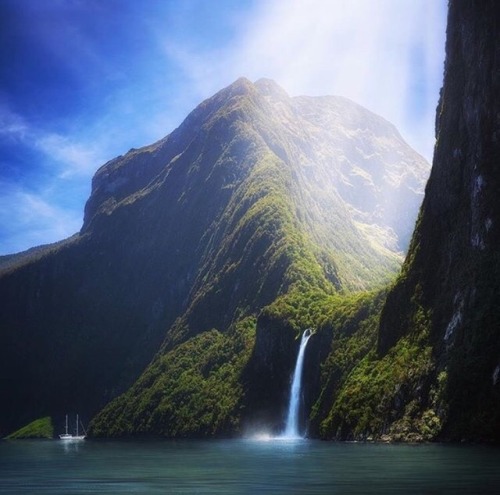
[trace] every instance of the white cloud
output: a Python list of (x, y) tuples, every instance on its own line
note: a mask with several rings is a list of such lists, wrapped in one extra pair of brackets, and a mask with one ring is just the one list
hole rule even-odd
[(8, 177), (9, 163), (5, 161), (0, 163), (6, 170), (0, 170), (0, 255), (21, 251), (37, 245), (54, 242), (66, 238), (81, 229), (84, 202), (88, 194), (91, 176), (103, 162), (107, 152), (104, 145), (96, 140), (89, 143), (34, 127), (22, 116), (11, 111), (5, 106), (0, 109), (0, 135), (2, 139), (15, 142), (16, 146), (34, 151), (38, 158), (35, 174), (30, 170), (19, 170), (19, 176), (23, 182), (15, 183)]
[(2, 194), (0, 198), (0, 255), (21, 251), (37, 245), (53, 242), (69, 237), (80, 229), (82, 221), (80, 212), (65, 208), (58, 207), (43, 197), (43, 193), (33, 192), (28, 192), (16, 185), (5, 181), (0, 183)]
[(23, 118), (19, 115), (11, 111), (6, 104), (0, 104), (0, 135), (5, 138), (16, 139), (25, 139), (26, 134), (28, 130), (28, 127)]
[(96, 171), (97, 167), (103, 163), (105, 154), (104, 147), (100, 143), (76, 142), (71, 138), (55, 133), (41, 134), (35, 141), (35, 146), (42, 151), (53, 164), (58, 163), (60, 168), (59, 177), (63, 179), (71, 178), (77, 176), (89, 177)]
[(90, 177), (108, 156), (107, 149), (110, 145), (105, 140), (91, 139), (82, 139), (78, 140), (78, 136), (67, 136), (36, 127), (30, 124), (23, 116), (12, 111), (4, 104), (0, 109), (0, 136), (4, 139), (14, 140), (26, 147), (42, 152), (45, 156), (45, 161), (56, 175), (64, 179), (76, 176)]

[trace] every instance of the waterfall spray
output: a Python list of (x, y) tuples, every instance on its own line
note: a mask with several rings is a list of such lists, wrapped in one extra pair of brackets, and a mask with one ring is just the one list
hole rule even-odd
[(299, 412), (301, 393), (302, 372), (305, 350), (308, 341), (312, 334), (311, 329), (306, 329), (302, 336), (296, 363), (291, 387), (288, 413), (284, 432), (282, 436), (286, 438), (299, 438)]

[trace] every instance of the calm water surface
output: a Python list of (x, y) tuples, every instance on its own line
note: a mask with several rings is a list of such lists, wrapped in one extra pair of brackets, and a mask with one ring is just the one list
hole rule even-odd
[(0, 441), (0, 494), (7, 494), (160, 494), (319, 494), (500, 494), (500, 449), (487, 447), (436, 445), (388, 445), (332, 443), (304, 440), (161, 441), (151, 442), (141, 441), (86, 441), (78, 443), (67, 443), (56, 441)]

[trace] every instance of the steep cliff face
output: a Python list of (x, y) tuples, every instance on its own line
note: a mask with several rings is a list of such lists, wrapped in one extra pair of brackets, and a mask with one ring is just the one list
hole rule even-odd
[[(344, 435), (385, 435), (405, 439), (500, 440), (500, 307), (498, 303), (500, 292), (500, 168), (500, 46), (498, 39), (500, 12), (496, 1), (450, 1), (449, 10), (444, 83), (436, 117), (436, 146), (433, 164), (418, 222), (402, 272), (389, 294), (382, 313), (376, 354), (363, 360), (354, 376), (344, 388), (339, 401), (352, 410), (362, 401), (374, 398), (374, 407), (363, 422), (359, 415), (350, 425), (340, 411), (334, 413), (329, 435), (334, 435), (334, 428), (344, 428)], [(353, 393), (355, 381), (362, 385)], [(380, 387), (381, 378), (387, 387)]]
[[(413, 244), (404, 269), (410, 279), (419, 276), (419, 282), (425, 284), (424, 299), (438, 310), (443, 320), (436, 328), (440, 328), (456, 314), (458, 320), (459, 308), (472, 301), (476, 274), (482, 277), (486, 274), (481, 265), (485, 259), (494, 254), (498, 245), (498, 231), (495, 225), (500, 207), (497, 198), (499, 177), (495, 165), (499, 159), (498, 129), (499, 48), (495, 34), (499, 17), (498, 11), (493, 2), (451, 2), (449, 13), (445, 78), (436, 118), (436, 146), (433, 166)], [(381, 336), (380, 351), (384, 351), (394, 341), (385, 330)], [(453, 332), (451, 324), (448, 334), (448, 340)], [(435, 336), (443, 340), (443, 333)], [(447, 300), (445, 308), (440, 307)]]
[[(445, 75), (443, 90), (437, 116), (437, 142), (432, 173), (428, 185), (419, 223), (408, 260), (407, 273), (400, 284), (415, 294), (415, 287), (421, 286), (420, 304), (430, 312), (430, 335), (437, 374), (445, 382), (442, 399), (447, 408), (443, 413), (443, 436), (453, 438), (500, 439), (500, 384), (497, 379), (500, 368), (500, 334), (498, 330), (500, 285), (500, 204), (498, 200), (500, 189), (500, 98), (500, 47), (498, 43), (499, 9), (495, 1), (477, 2), (450, 2)], [(381, 328), (380, 351), (383, 352), (398, 328), (392, 325), (390, 314), (396, 309), (388, 304)], [(396, 298), (400, 289), (396, 287), (394, 293)]]
[[(431, 336), (438, 368), (447, 374), (447, 383), (444, 397), (449, 407), (443, 435), (453, 438), (500, 438), (500, 385), (497, 380), (500, 367), (500, 334), (498, 330), (500, 285), (500, 203), (498, 199), (500, 190), (500, 134), (500, 47), (498, 43), (498, 28), (500, 21), (500, 11), (496, 2), (451, 2), (449, 15), (448, 54), (443, 92), (438, 115), (438, 143), (434, 160), (435, 168), (428, 186), (428, 199), (423, 205), (420, 232), (416, 239), (414, 269), (422, 279), (423, 302), (432, 308)], [(424, 258), (434, 252), (436, 260), (434, 265)], [(446, 184), (446, 194), (442, 194), (442, 184)]]

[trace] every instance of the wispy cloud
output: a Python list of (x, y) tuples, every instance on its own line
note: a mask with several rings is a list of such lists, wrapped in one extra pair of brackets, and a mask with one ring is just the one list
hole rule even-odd
[[(27, 249), (33, 246), (57, 241), (72, 235), (80, 229), (82, 223), (83, 205), (88, 194), (91, 177), (97, 168), (110, 156), (106, 141), (79, 139), (76, 135), (66, 136), (37, 127), (29, 123), (26, 118), (3, 107), (0, 111), (0, 139), (4, 142), (10, 142), (22, 153), (35, 157), (37, 162), (34, 170), (19, 169), (20, 164), (12, 163), (2, 155), (0, 162), (0, 255)], [(13, 167), (18, 169), (16, 177), (10, 178), (10, 172)], [(17, 176), (22, 177), (21, 181), (17, 180)]]
[(64, 179), (68, 179), (77, 176), (89, 177), (94, 173), (98, 165), (104, 162), (105, 147), (98, 143), (76, 142), (69, 137), (54, 133), (44, 134), (35, 139), (34, 145), (44, 153), (51, 162), (59, 164), (60, 171), (58, 177)]
[(0, 105), (0, 136), (5, 139), (12, 140), (17, 140), (19, 139), (24, 140), (28, 131), (28, 126), (22, 117), (14, 112), (4, 103)]
[(0, 138), (9, 141), (15, 141), (26, 147), (43, 153), (46, 162), (52, 168), (51, 174), (65, 179), (77, 176), (89, 177), (103, 161), (106, 157), (110, 144), (106, 139), (96, 139), (96, 135), (86, 138), (75, 134), (66, 136), (56, 132), (46, 130), (29, 123), (25, 117), (12, 111), (5, 105), (0, 107)]
[(81, 226), (81, 214), (71, 209), (57, 207), (53, 202), (44, 198), (42, 194), (35, 192), (28, 192), (14, 184), (2, 181), (0, 185), (2, 192), (0, 199), (0, 255), (20, 251), (38, 245), (63, 239), (77, 232)]

